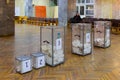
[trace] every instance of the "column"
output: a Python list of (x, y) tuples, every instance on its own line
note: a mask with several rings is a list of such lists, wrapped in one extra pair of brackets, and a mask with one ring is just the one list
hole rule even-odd
[(32, 0), (25, 0), (25, 16), (33, 16), (33, 9)]
[(58, 10), (58, 16), (59, 26), (66, 26), (67, 24), (67, 12), (68, 0), (58, 0), (58, 7), (59, 5)]
[(15, 27), (14, 22), (14, 13), (15, 9), (14, 11), (15, 5), (15, 0), (0, 0), (0, 36), (3, 36), (14, 35), (15, 30), (14, 29), (14, 25)]

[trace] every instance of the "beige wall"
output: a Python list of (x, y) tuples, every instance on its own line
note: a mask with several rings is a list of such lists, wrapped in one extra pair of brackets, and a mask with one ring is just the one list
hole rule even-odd
[(67, 15), (68, 13), (68, 19), (72, 18), (76, 13), (76, 0), (68, 0), (68, 8), (67, 13), (68, 11)]
[(25, 16), (25, 2), (24, 1), (26, 0), (15, 0), (15, 7), (19, 8), (20, 10), (19, 9), (20, 15), (21, 16)]
[(58, 18), (58, 6), (47, 6), (46, 8), (47, 12), (47, 16), (45, 17), (50, 18)]
[(54, 18), (58, 18), (58, 6), (55, 6), (54, 9)]
[(112, 19), (110, 18), (119, 19), (120, 17), (120, 0), (96, 0), (95, 5), (95, 16), (93, 17), (100, 18), (109, 18)]
[(112, 18), (112, 0), (100, 0), (102, 1), (101, 6), (102, 10), (101, 8), (101, 18)]
[(113, 6), (112, 11), (113, 9), (112, 14), (113, 14), (113, 18), (118, 19), (120, 19), (120, 0), (113, 0), (112, 4), (113, 2)]
[(33, 0), (33, 4), (35, 5), (48, 6), (49, 6), (49, 0)]
[(46, 8), (47, 12), (47, 16), (45, 17), (49, 18), (53, 18), (54, 16), (54, 7), (47, 6)]

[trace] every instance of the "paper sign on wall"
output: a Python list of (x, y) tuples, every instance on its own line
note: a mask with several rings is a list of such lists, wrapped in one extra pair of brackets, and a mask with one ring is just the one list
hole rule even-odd
[(60, 38), (56, 40), (56, 49), (58, 50), (62, 48), (62, 39)]
[(35, 6), (35, 17), (37, 17), (46, 18), (46, 6)]
[(90, 42), (90, 33), (86, 33), (86, 42)]

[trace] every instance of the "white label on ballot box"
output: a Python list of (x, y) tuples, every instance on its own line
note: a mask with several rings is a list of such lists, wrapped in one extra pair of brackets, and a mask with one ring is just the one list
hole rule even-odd
[(62, 48), (62, 39), (60, 38), (56, 40), (56, 49), (58, 50)]
[(39, 57), (37, 59), (38, 68), (41, 67), (45, 66), (45, 57), (43, 56)]
[(86, 42), (90, 42), (90, 33), (86, 33)]
[(31, 61), (29, 60), (25, 60), (27, 61), (23, 61), (22, 64), (22, 70), (21, 68), (22, 72), (21, 70), (22, 73), (27, 72), (31, 70)]
[(110, 36), (110, 30), (108, 28), (106, 31), (106, 37), (109, 38)]

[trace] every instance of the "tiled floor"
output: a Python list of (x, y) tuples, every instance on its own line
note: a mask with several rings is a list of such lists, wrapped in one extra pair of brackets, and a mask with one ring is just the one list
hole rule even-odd
[(46, 66), (46, 67), (39, 69), (36, 70), (34, 69), (30, 72), (22, 75), (15, 72), (15, 56), (19, 56), (21, 54), (28, 54), (28, 55), (35, 52), (39, 52), (40, 50), (40, 27), (32, 25), (24, 24), (16, 24), (15, 31), (15, 36), (9, 37), (0, 37), (0, 80), (120, 80), (120, 35), (113, 35), (112, 33), (112, 39), (111, 47), (110, 47), (106, 49), (98, 48), (94, 47), (94, 51), (93, 54), (85, 56), (80, 56), (72, 54), (71, 53), (71, 42), (70, 29), (66, 29), (66, 40), (65, 45), (66, 43), (65, 59), (65, 63), (57, 66), (55, 67)]

